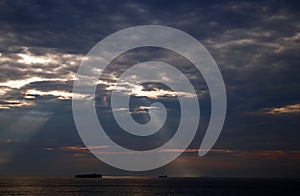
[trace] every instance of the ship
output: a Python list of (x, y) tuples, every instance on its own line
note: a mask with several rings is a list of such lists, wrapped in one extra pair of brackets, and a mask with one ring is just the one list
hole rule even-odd
[(157, 177), (159, 178), (167, 178), (167, 175), (161, 175), (159, 176)]
[(75, 178), (102, 178), (102, 174), (92, 173), (94, 174), (83, 174), (75, 175)]

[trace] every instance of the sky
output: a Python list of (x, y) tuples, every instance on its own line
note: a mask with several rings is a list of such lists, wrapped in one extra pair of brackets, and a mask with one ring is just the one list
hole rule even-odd
[[(78, 173), (97, 172), (106, 175), (156, 175), (167, 174), (171, 176), (223, 176), (300, 177), (300, 79), (299, 75), (300, 29), (300, 5), (294, 1), (78, 1), (11, 1), (0, 0), (0, 176), (23, 176), (27, 175), (44, 176), (71, 176)], [(88, 151), (77, 132), (72, 113), (72, 90), (78, 68), (91, 48), (106, 37), (118, 31), (140, 25), (163, 25), (181, 30), (194, 37), (206, 47), (218, 65), (224, 80), (227, 96), (227, 112), (225, 121), (220, 137), (209, 153), (202, 157), (198, 157), (198, 150), (208, 125), (211, 113), (211, 97), (204, 79), (191, 62), (174, 52), (163, 48), (147, 47), (132, 49), (116, 57), (103, 72), (97, 84), (95, 105), (99, 119), (111, 139), (126, 148), (141, 151), (156, 148), (170, 140), (175, 133), (180, 117), (180, 106), (177, 98), (169, 87), (160, 83), (146, 83), (141, 86), (137, 86), (130, 82), (122, 84), (119, 91), (124, 93), (133, 92), (130, 101), (130, 115), (139, 123), (149, 122), (149, 104), (158, 101), (166, 106), (168, 113), (167, 121), (159, 132), (146, 138), (129, 135), (118, 126), (112, 113), (110, 97), (117, 79), (125, 70), (138, 63), (149, 61), (159, 61), (173, 65), (188, 77), (195, 89), (201, 112), (200, 122), (196, 135), (186, 151), (174, 161), (160, 168), (148, 171), (138, 172), (125, 171), (112, 167), (101, 161)], [(105, 156), (119, 156), (109, 150), (110, 146), (100, 144), (94, 147)], [(177, 152), (182, 149), (168, 149), (158, 154)]]

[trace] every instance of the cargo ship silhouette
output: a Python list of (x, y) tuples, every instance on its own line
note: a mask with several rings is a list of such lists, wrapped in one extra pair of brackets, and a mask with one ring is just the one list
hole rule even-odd
[(102, 178), (102, 174), (98, 174), (94, 173), (92, 174), (83, 174), (75, 175), (75, 178)]
[(157, 177), (159, 178), (167, 178), (167, 175), (161, 175), (159, 176)]

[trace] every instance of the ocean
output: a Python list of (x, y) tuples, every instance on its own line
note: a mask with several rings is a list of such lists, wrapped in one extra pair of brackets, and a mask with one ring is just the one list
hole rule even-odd
[(258, 178), (168, 178), (164, 179), (154, 178), (134, 178), (136, 177), (118, 178), (86, 179), (64, 178), (29, 177), (28, 177), (13, 177), (9, 178), (0, 178), (0, 195), (139, 195), (143, 196), (148, 195), (196, 195), (205, 196), (218, 195), (216, 196), (227, 195), (231, 196), (240, 195), (256, 195), (254, 196), (263, 195), (263, 196), (270, 195), (300, 195), (300, 179)]

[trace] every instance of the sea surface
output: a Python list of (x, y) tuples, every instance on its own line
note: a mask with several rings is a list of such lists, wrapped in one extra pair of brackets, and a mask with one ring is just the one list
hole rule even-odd
[(132, 177), (122, 178), (83, 179), (67, 178), (61, 178), (17, 177), (13, 178), (0, 178), (0, 195), (84, 195), (161, 195), (201, 195), (205, 196), (210, 195), (227, 195), (231, 196), (254, 195), (256, 196), (261, 195), (265, 196), (266, 195), (300, 195), (300, 179), (284, 179), (250, 178), (169, 178), (165, 179), (153, 178), (136, 178)]

